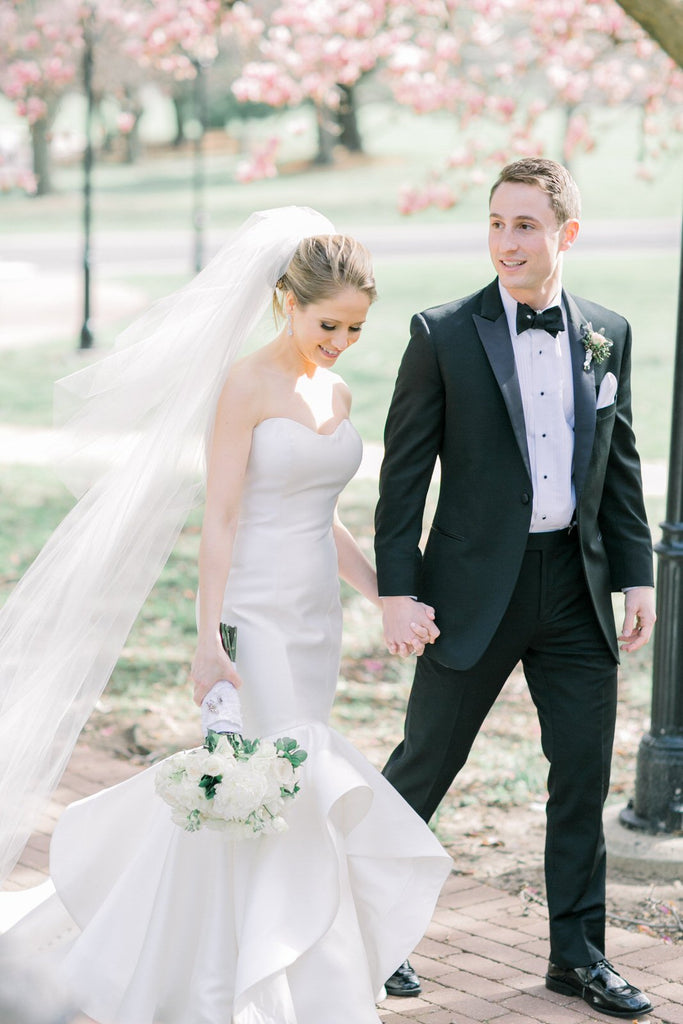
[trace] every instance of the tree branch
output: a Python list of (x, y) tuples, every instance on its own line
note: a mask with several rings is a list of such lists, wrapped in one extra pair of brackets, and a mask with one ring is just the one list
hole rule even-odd
[(616, 0), (627, 14), (640, 24), (643, 28), (679, 66), (683, 68), (683, 0)]

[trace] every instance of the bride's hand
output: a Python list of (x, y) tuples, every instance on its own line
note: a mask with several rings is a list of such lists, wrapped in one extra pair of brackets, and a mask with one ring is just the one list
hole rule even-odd
[(201, 647), (197, 648), (191, 666), (190, 675), (194, 685), (194, 700), (197, 705), (201, 705), (202, 700), (211, 689), (215, 683), (224, 680), (230, 681), (238, 690), (242, 685), (242, 681), (233, 662), (229, 658), (218, 641), (215, 650), (208, 651)]

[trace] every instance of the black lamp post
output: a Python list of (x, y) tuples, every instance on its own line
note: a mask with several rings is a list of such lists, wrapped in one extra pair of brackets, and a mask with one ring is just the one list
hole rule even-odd
[(90, 242), (91, 238), (91, 183), (93, 159), (92, 131), (93, 98), (92, 87), (93, 65), (93, 25), (94, 13), (92, 7), (88, 6), (85, 14), (84, 25), (83, 82), (86, 100), (85, 135), (86, 139), (83, 160), (84, 179), (83, 184), (83, 272), (84, 291), (83, 295), (84, 303), (83, 322), (80, 335), (80, 349), (90, 349), (93, 344), (93, 336), (90, 325), (91, 303), (91, 280), (90, 276), (91, 256)]
[(626, 826), (654, 833), (679, 831), (683, 826), (683, 242), (682, 238), (676, 350), (674, 372), (672, 426), (666, 516), (666, 521), (661, 524), (662, 538), (655, 548), (658, 558), (657, 601), (657, 622), (654, 644), (652, 709), (650, 733), (644, 735), (639, 746), (636, 774), (635, 797), (620, 814), (620, 819)]

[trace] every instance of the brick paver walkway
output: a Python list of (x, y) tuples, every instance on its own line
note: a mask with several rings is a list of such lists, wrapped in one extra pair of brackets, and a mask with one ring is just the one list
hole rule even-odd
[[(411, 959), (424, 982), (420, 998), (388, 998), (378, 1009), (383, 1024), (460, 1024), (494, 1021), (504, 1024), (582, 1024), (589, 1021), (607, 1021), (605, 1016), (591, 1013), (584, 1001), (551, 993), (543, 985), (547, 953), (547, 919), (544, 907), (477, 881), (470, 876), (453, 873), (446, 882), (428, 932)], [(608, 928), (608, 954), (629, 979), (649, 993), (655, 1008), (649, 1020), (683, 1024), (683, 945), (669, 945), (646, 934), (613, 927)], [(139, 768), (80, 742), (58, 791), (10, 880), (11, 887), (20, 888), (42, 881), (46, 873), (49, 836), (59, 811), (70, 801), (128, 777)]]

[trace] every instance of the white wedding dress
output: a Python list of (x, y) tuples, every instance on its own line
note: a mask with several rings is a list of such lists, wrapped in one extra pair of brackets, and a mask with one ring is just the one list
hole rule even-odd
[(240, 692), (246, 737), (294, 736), (309, 755), (302, 768), (301, 793), (288, 809), (288, 832), (237, 842), (214, 830), (188, 834), (171, 822), (170, 809), (154, 792), (155, 766), (116, 786), (69, 806), (60, 819), (52, 839), (50, 864), (54, 893), (5, 936), (40, 941), (83, 1012), (102, 1024), (378, 1024), (375, 1004), (386, 978), (411, 951), (425, 932), (451, 861), (427, 827), (358, 751), (327, 725), (338, 675), (341, 623), (337, 561), (331, 526), (338, 493), (359, 467), (361, 440), (347, 419), (331, 434), (319, 434), (295, 421), (281, 417), (264, 420), (255, 428), (223, 619), (238, 628), (237, 665), (245, 684)]

